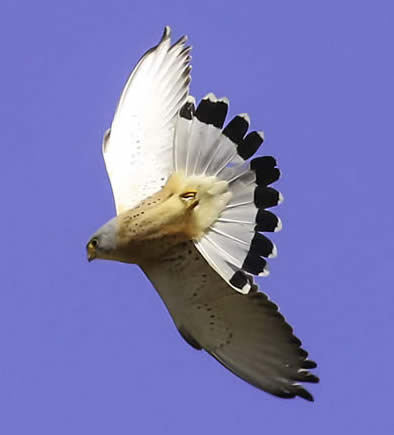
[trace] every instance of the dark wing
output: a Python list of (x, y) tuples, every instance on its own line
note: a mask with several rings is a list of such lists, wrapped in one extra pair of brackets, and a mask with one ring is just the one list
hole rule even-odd
[(293, 335), (293, 330), (278, 311), (278, 307), (264, 294), (257, 291), (257, 286), (253, 284), (251, 293), (244, 295), (239, 293), (229, 286), (208, 264), (191, 242), (186, 242), (175, 249), (158, 263), (142, 266), (145, 272), (157, 290), (168, 309), (178, 329), (187, 342), (197, 349), (204, 349), (232, 372), (254, 386), (277, 396), (287, 398), (299, 396), (312, 401), (312, 396), (299, 382), (318, 382), (318, 378), (307, 370), (317, 367), (315, 363), (307, 359), (308, 353), (301, 348), (301, 341)]

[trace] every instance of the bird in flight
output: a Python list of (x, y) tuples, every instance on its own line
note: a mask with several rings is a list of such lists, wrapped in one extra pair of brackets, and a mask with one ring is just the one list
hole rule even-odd
[(186, 342), (199, 351), (203, 349), (236, 375), (258, 388), (282, 398), (300, 397), (312, 401), (314, 397), (303, 387), (302, 382), (318, 382), (318, 378), (308, 370), (316, 367), (274, 303), (254, 284), (253, 275), (264, 276), (269, 273), (267, 259), (276, 256), (276, 247), (264, 233), (280, 231), (281, 220), (269, 210), (281, 202), (283, 196), (270, 185), (280, 177), (275, 158), (268, 156), (252, 158), (264, 140), (263, 132), (249, 130), (250, 119), (246, 113), (238, 115), (225, 125), (229, 102), (227, 98), (218, 98), (211, 92), (196, 105), (194, 98), (189, 95), (191, 47), (186, 46), (186, 36), (171, 44), (171, 30), (167, 26), (158, 45), (147, 51), (134, 68), (122, 92), (111, 127), (104, 135), (102, 150), (115, 201), (116, 217), (107, 222), (92, 236), (87, 245), (88, 260), (99, 259), (112, 260), (139, 265), (157, 291), (171, 315), (177, 329)]

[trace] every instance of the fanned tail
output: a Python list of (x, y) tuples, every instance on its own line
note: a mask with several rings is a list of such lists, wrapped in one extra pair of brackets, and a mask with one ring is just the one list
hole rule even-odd
[(276, 247), (269, 238), (260, 233), (279, 231), (282, 226), (280, 219), (267, 209), (279, 204), (283, 198), (279, 192), (268, 186), (280, 178), (280, 173), (274, 158), (269, 156), (259, 157), (249, 160), (256, 152), (264, 141), (263, 133), (256, 131), (248, 132), (250, 121), (248, 114), (237, 115), (223, 128), (228, 109), (229, 101), (225, 98), (218, 99), (211, 93), (204, 97), (195, 109), (195, 99), (190, 97), (180, 110), (175, 133), (174, 156), (174, 167), (176, 171), (181, 171), (187, 176), (195, 175), (214, 176), (228, 183), (228, 188), (232, 195), (230, 200), (220, 215), (195, 244), (210, 265), (231, 285), (242, 293), (248, 293), (251, 287), (252, 281), (250, 274), (264, 276), (269, 274), (267, 259), (275, 257), (277, 253)]

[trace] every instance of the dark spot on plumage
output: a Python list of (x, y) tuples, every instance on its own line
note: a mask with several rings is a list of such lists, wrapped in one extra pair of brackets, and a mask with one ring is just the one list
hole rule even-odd
[(262, 157), (257, 157), (251, 160), (250, 165), (251, 165), (251, 169), (255, 171), (260, 171), (258, 170), (264, 171), (272, 168), (277, 166), (277, 163), (275, 158), (271, 156), (260, 156)]
[(262, 234), (256, 232), (252, 240), (250, 248), (250, 253), (256, 256), (260, 256), (267, 257), (271, 254), (272, 254), (274, 247), (273, 243), (266, 237)]
[(238, 155), (245, 160), (249, 159), (250, 157), (254, 155), (264, 141), (263, 137), (258, 131), (253, 131), (246, 136), (238, 145)]
[(217, 101), (213, 101), (207, 98), (200, 101), (195, 114), (198, 120), (204, 123), (209, 124), (221, 129), (222, 128), (227, 114), (228, 106), (226, 102), (221, 100)]
[(239, 145), (242, 143), (244, 136), (248, 130), (249, 124), (247, 120), (243, 117), (238, 115), (232, 119), (223, 130), (223, 134), (236, 144)]
[(255, 171), (256, 175), (256, 184), (266, 186), (276, 181), (280, 178), (280, 170), (276, 167), (276, 161), (273, 157), (269, 156), (264, 156), (251, 160), (251, 169)]
[(229, 280), (230, 284), (237, 288), (242, 289), (248, 282), (245, 274), (243, 271), (239, 270), (240, 271), (235, 272), (231, 279)]
[(265, 260), (258, 255), (254, 255), (253, 253), (249, 252), (243, 263), (242, 268), (246, 271), (255, 275), (257, 275), (264, 272), (264, 270), (267, 264)]
[(278, 205), (280, 197), (279, 192), (272, 188), (263, 186), (257, 186), (254, 193), (254, 202), (257, 208), (269, 208)]
[(194, 105), (193, 103), (188, 101), (189, 102), (184, 103), (184, 104), (181, 108), (179, 113), (180, 117), (190, 120), (192, 120), (195, 110)]
[(276, 215), (275, 215), (269, 211), (263, 209), (259, 209), (256, 216), (256, 224), (255, 231), (260, 231), (273, 232), (277, 228), (279, 221)]

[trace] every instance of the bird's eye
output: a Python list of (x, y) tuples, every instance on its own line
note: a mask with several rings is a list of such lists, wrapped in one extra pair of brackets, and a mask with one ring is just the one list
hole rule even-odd
[(195, 191), (189, 191), (187, 192), (186, 192), (182, 194), (181, 193), (181, 198), (184, 199), (188, 200), (193, 199), (196, 197), (197, 192)]
[(91, 240), (90, 245), (94, 248), (96, 248), (98, 244), (98, 240), (95, 238)]

